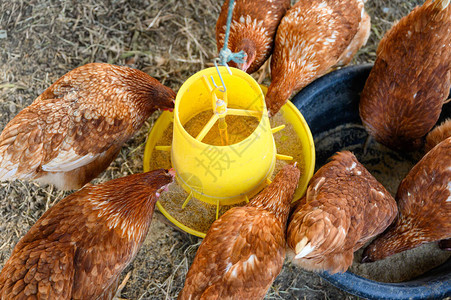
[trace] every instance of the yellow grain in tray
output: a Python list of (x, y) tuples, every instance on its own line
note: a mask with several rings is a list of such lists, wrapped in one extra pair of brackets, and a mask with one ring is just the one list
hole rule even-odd
[[(188, 195), (181, 186), (174, 183), (169, 186), (169, 191), (163, 194), (159, 200), (161, 205), (177, 220), (181, 223), (197, 231), (205, 233), (216, 218), (216, 206), (206, 203), (193, 197), (183, 209), (182, 206)], [(274, 127), (285, 124), (286, 128), (274, 134), (274, 138), (278, 153), (292, 156), (294, 159), (291, 161), (277, 160), (272, 178), (282, 169), (284, 165), (298, 162), (299, 169), (303, 172), (305, 163), (302, 156), (302, 147), (301, 142), (292, 125), (287, 122), (283, 117), (280, 112), (270, 119), (271, 127)], [(226, 118), (230, 144), (237, 143), (244, 139), (252, 133), (258, 125), (258, 119), (254, 117), (248, 117), (228, 115)], [(200, 113), (188, 121), (184, 126), (185, 130), (193, 136), (196, 136), (212, 116), (212, 111), (208, 110)], [(153, 151), (150, 161), (150, 169), (163, 168), (171, 168), (170, 152), (164, 151)], [(220, 145), (219, 134), (216, 123), (208, 134), (204, 138), (202, 142), (214, 145)], [(172, 124), (164, 132), (162, 138), (158, 141), (156, 145), (170, 145), (172, 142)], [(221, 206), (219, 210), (219, 216), (234, 206), (241, 206), (245, 204), (244, 202), (229, 206)]]

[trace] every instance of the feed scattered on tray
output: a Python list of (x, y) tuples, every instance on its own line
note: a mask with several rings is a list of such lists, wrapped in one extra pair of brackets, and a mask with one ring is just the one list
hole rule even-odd
[[(216, 206), (205, 203), (193, 197), (189, 202), (184, 209), (181, 208), (188, 195), (181, 186), (175, 184), (169, 185), (169, 191), (161, 196), (160, 203), (176, 220), (192, 229), (201, 232), (206, 232), (211, 224), (216, 218)], [(281, 112), (280, 112), (270, 119), (271, 128), (285, 124), (286, 128), (274, 134), (274, 139), (278, 153), (293, 156), (293, 161), (276, 160), (275, 169), (271, 179), (287, 164), (298, 162), (298, 168), (303, 172), (305, 163), (302, 157), (302, 153), (301, 142), (295, 131), (294, 127), (285, 120)], [(258, 124), (257, 119), (253, 117), (231, 116), (226, 117), (232, 117), (227, 120), (229, 135), (235, 135), (234, 140), (238, 141), (243, 139), (251, 134)], [(154, 150), (152, 153), (149, 166), (151, 170), (159, 168), (171, 168), (171, 152)], [(195, 117), (188, 121), (184, 126), (189, 133), (194, 136), (200, 131), (212, 115), (212, 111), (206, 111), (197, 115), (197, 120), (194, 122)], [(155, 145), (171, 145), (172, 141), (173, 127), (171, 123), (165, 130), (161, 138)], [(242, 202), (231, 206), (221, 206), (219, 210), (219, 216), (229, 209), (234, 206), (241, 206), (246, 203)], [(203, 140), (219, 145), (219, 138), (212, 140), (213, 135), (208, 134)], [(215, 124), (212, 129), (218, 132)]]
[[(288, 123), (284, 118), (281, 112), (279, 112), (270, 119), (270, 124), (272, 128), (285, 124), (285, 128), (278, 132), (273, 135), (277, 151), (280, 154), (292, 156), (293, 160), (289, 161), (285, 160), (276, 160), (275, 168), (273, 174), (273, 178), (286, 164), (293, 164), (294, 162), (298, 163), (297, 167), (301, 170), (301, 174), (303, 174), (305, 166), (305, 162), (302, 155), (303, 151), (301, 142), (298, 135), (295, 130), (292, 124)], [(298, 200), (297, 198), (292, 200)]]

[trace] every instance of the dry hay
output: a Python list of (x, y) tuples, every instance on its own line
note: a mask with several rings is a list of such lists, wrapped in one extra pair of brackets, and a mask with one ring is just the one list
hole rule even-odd
[[(91, 62), (106, 62), (121, 65), (126, 65), (143, 70), (176, 90), (190, 75), (210, 65), (216, 51), (214, 28), (221, 1), (205, 0), (92, 0), (80, 1), (58, 0), (14, 0), (0, 2), (0, 129), (22, 109), (28, 105), (55, 80), (73, 68)], [(174, 299), (183, 285), (184, 277), (199, 245), (199, 239), (173, 229), (161, 215), (156, 215), (148, 237), (136, 260), (124, 273), (131, 272), (131, 276), (119, 297), (130, 299)], [(48, 208), (67, 195), (50, 187), (40, 187), (33, 183), (0, 183), (0, 219), (0, 267), (5, 262), (18, 240), (41, 215)], [(315, 274), (286, 265), (268, 293), (267, 299), (286, 299), (297, 298), (320, 299), (357, 299), (332, 286)], [(352, 63), (374, 62), (377, 43), (393, 22), (409, 12), (419, 1), (396, 0), (392, 1), (370, 0), (365, 4), (372, 19), (372, 32), (368, 45), (361, 50)], [(127, 143), (116, 160), (95, 182), (100, 182), (142, 171), (142, 157), (146, 135), (156, 118), (156, 113), (131, 142)], [(256, 77), (262, 76), (261, 80), (269, 81), (260, 72)]]

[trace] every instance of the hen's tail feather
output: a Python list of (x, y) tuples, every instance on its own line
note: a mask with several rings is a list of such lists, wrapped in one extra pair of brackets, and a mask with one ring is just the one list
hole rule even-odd
[(304, 257), (312, 252), (315, 248), (315, 246), (312, 246), (312, 245), (308, 238), (304, 236), (301, 241), (297, 244), (296, 243), (295, 252), (296, 254), (295, 259), (299, 259)]

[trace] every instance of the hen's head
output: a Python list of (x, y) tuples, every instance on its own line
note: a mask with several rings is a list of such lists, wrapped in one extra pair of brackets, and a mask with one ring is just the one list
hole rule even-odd
[(268, 91), (265, 98), (266, 106), (268, 111), (268, 115), (269, 117), (273, 117), (281, 108), (287, 101), (290, 96), (291, 96), (292, 90), (293, 89), (287, 88), (282, 87), (284, 86), (279, 86), (277, 83), (271, 82), (270, 87), (269, 85)]
[(175, 171), (173, 169), (167, 170), (163, 169), (159, 169), (154, 171), (148, 172), (145, 180), (148, 182), (149, 186), (155, 190), (155, 193), (158, 199), (159, 195), (160, 196), (163, 191), (167, 191), (168, 187), (168, 185), (172, 183), (174, 179), (175, 175)]
[(429, 223), (428, 219), (424, 221), (422, 216), (416, 216), (414, 221), (413, 219), (399, 214), (395, 222), (383, 233), (371, 242), (364, 250), (362, 256), (362, 263), (374, 262), (404, 251), (415, 248), (424, 243), (439, 239), (435, 238), (429, 239), (428, 230), (423, 230), (416, 224), (419, 220), (420, 223)]
[(162, 84), (156, 79), (145, 73), (139, 70), (129, 68), (121, 67), (116, 73), (122, 83), (121, 88), (127, 92), (128, 98), (135, 102), (138, 105), (139, 113), (149, 114), (158, 109), (167, 110), (171, 110), (174, 108), (176, 93), (170, 88)]
[[(173, 182), (175, 175), (173, 170), (158, 169), (149, 172), (129, 175), (129, 176), (119, 178), (111, 180), (103, 184), (95, 186), (91, 186), (89, 189), (96, 190), (96, 196), (100, 199), (107, 200), (111, 203), (120, 203), (125, 202), (133, 204), (133, 202), (138, 203), (140, 199), (146, 201), (149, 199), (149, 195), (156, 200), (157, 200), (161, 193), (166, 190), (168, 185)], [(105, 194), (110, 195), (110, 197), (104, 197)], [(135, 201), (130, 201), (131, 198)]]
[(394, 150), (401, 151), (412, 151), (420, 149), (424, 143), (424, 139), (420, 137), (418, 138), (413, 138), (409, 136), (403, 135), (399, 135), (396, 128), (389, 128), (384, 124), (376, 124), (379, 128), (375, 130), (371, 129), (374, 128), (363, 121), (363, 123), (368, 132), (380, 143)]
[[(254, 62), (256, 58), (256, 52), (257, 52), (255, 44), (252, 40), (245, 38), (244, 40), (243, 38), (234, 51), (234, 52), (238, 52), (242, 51), (245, 53), (244, 62), (245, 63), (239, 64), (238, 64), (234, 62), (229, 62), (230, 66), (238, 68), (245, 72), (250, 71), (254, 71), (253, 68), (249, 70), (249, 68)], [(252, 72), (247, 72), (250, 73)]]
[(406, 237), (408, 238), (408, 234), (404, 231), (401, 235), (396, 229), (396, 225), (393, 225), (388, 228), (386, 232), (381, 235), (371, 242), (365, 249), (362, 255), (361, 263), (367, 263), (377, 261), (410, 248), (410, 244)]
[(272, 183), (251, 200), (251, 201), (248, 205), (262, 208), (275, 214), (278, 219), (285, 225), (290, 209), (290, 205), (299, 182), (299, 180), (301, 173), (296, 163), (294, 164), (284, 166), (276, 175)]
[[(89, 186), (72, 195), (86, 195), (92, 206), (91, 210), (92, 218), (97, 222), (104, 222), (108, 228), (113, 229), (122, 236), (127, 237), (136, 241), (141, 241), (147, 234), (148, 227), (152, 218), (155, 205), (162, 192), (167, 190), (170, 183), (172, 183), (175, 175), (171, 170), (158, 169), (149, 172), (131, 175), (111, 180), (105, 183), (94, 186)], [(98, 221), (99, 217), (102, 221)]]
[(154, 110), (159, 109), (164, 110), (168, 110), (172, 111), (174, 109), (176, 94), (172, 89), (161, 84), (156, 86), (155, 87), (151, 92), (151, 96), (150, 100), (152, 101), (153, 108)]

